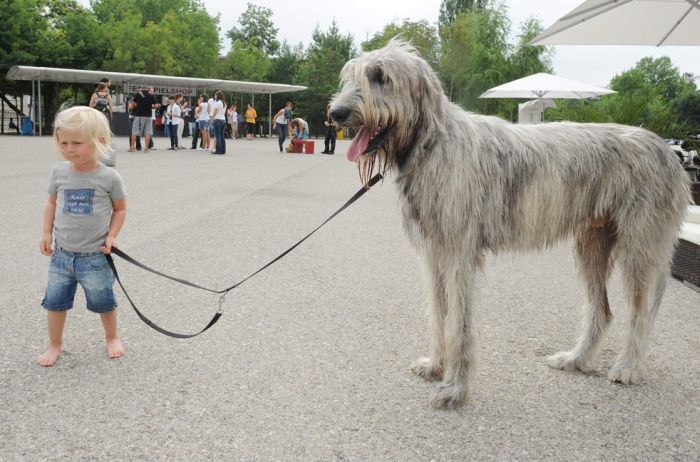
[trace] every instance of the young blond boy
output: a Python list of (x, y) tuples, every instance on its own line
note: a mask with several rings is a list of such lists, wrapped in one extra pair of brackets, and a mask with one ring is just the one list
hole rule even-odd
[(100, 155), (109, 153), (111, 136), (108, 120), (95, 109), (79, 106), (59, 112), (54, 123), (54, 141), (56, 149), (64, 161), (55, 165), (51, 173), (48, 191), (49, 197), (44, 212), (42, 236), (39, 244), (41, 253), (51, 257), (47, 289), (42, 305), (47, 310), (49, 346), (37, 361), (41, 366), (52, 367), (60, 355), (63, 344), (63, 333), (67, 312), (72, 307), (77, 285), (81, 285), (85, 292), (88, 310), (99, 313), (104, 328), (108, 357), (113, 359), (126, 354), (117, 333), (117, 304), (112, 288), (115, 279), (104, 255), (110, 253), (126, 217), (126, 194), (121, 176), (114, 170), (97, 161)]

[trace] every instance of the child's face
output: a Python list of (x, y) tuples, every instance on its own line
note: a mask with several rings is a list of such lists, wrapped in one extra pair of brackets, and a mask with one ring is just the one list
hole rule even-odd
[(62, 128), (57, 131), (57, 135), (59, 148), (63, 157), (71, 163), (75, 170), (81, 170), (93, 168), (97, 165), (97, 160), (95, 154), (95, 148), (92, 144), (83, 134), (79, 128), (72, 129)]

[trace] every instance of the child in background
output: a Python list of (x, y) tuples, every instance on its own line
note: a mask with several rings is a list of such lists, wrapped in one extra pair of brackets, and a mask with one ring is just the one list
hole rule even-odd
[(55, 165), (51, 173), (48, 191), (49, 196), (44, 213), (42, 237), (39, 244), (41, 253), (51, 257), (47, 289), (42, 305), (47, 310), (49, 347), (38, 359), (39, 364), (46, 367), (54, 366), (61, 352), (63, 332), (67, 312), (72, 306), (78, 282), (85, 292), (88, 311), (99, 313), (105, 333), (108, 357), (112, 359), (121, 357), (125, 352), (117, 333), (117, 305), (113, 290), (114, 276), (104, 254), (109, 254), (124, 223), (126, 215), (125, 189), (121, 177), (115, 170), (104, 165), (98, 161), (99, 156), (110, 151), (111, 134), (107, 118), (93, 108), (79, 106), (59, 112), (54, 123), (54, 141), (57, 151), (65, 161)]

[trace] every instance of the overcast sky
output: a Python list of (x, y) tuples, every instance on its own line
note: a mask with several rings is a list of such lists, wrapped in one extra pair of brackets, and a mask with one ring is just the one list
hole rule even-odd
[[(273, 12), (272, 21), (279, 30), (277, 38), (295, 44), (301, 42), (305, 45), (310, 44), (313, 29), (317, 24), (321, 30), (326, 30), (335, 19), (342, 34), (353, 34), (357, 46), (392, 21), (407, 18), (414, 21), (424, 19), (433, 24), (437, 24), (441, 0), (404, 0), (400, 1), (358, 0), (347, 2), (308, 0), (247, 0), (257, 5), (269, 7)], [(681, 71), (700, 75), (700, 47), (579, 46), (556, 46), (553, 64), (554, 70), (557, 75), (605, 87), (613, 76), (633, 67), (638, 60), (646, 56), (660, 57), (667, 54)], [(545, 28), (580, 4), (584, 0), (506, 0), (515, 33), (518, 29), (519, 24), (531, 16), (541, 19)], [(237, 24), (238, 19), (246, 7), (246, 0), (202, 0), (211, 15), (221, 13), (221, 27), (222, 35)], [(224, 46), (227, 50), (231, 47), (228, 39), (223, 39)]]

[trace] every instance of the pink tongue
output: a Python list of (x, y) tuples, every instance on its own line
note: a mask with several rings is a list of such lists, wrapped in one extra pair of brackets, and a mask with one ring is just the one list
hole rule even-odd
[(347, 153), (348, 160), (352, 162), (356, 162), (358, 158), (362, 155), (367, 147), (370, 140), (370, 136), (362, 126), (353, 139)]

